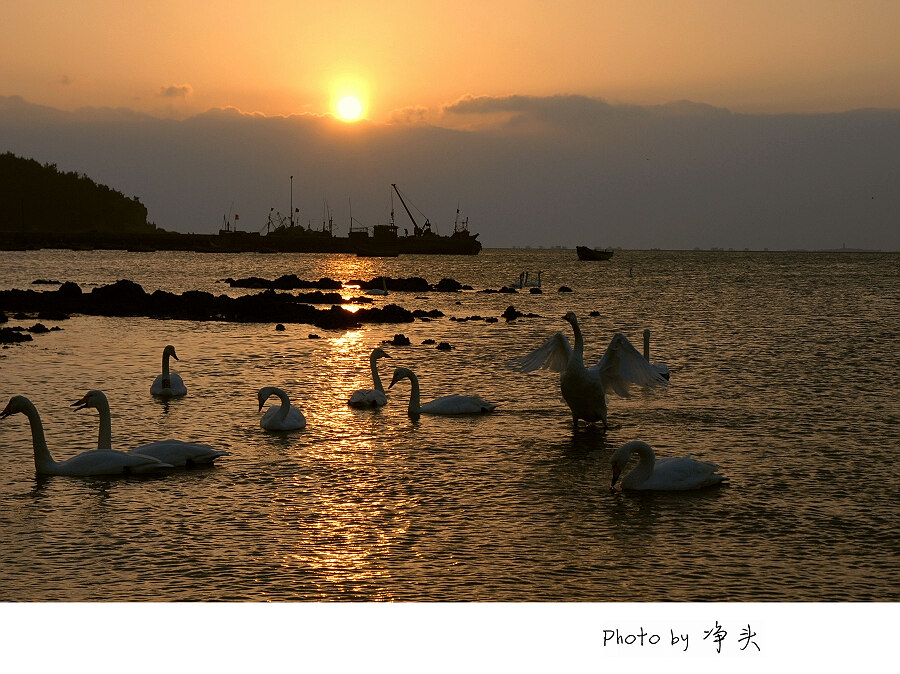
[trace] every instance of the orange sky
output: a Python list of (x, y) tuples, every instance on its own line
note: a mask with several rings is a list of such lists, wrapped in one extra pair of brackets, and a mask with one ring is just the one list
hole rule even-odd
[(830, 112), (866, 107), (900, 108), (900, 7), (898, 0), (628, 0), (487, 0), (458, 0), (454, 3), (358, 0), (350, 3), (197, 0), (124, 3), (114, 0), (33, 0), (5, 4), (0, 22), (0, 95), (18, 95), (32, 102), (70, 110), (87, 105), (123, 107), (179, 118), (218, 106), (273, 115), (332, 113), (337, 95), (352, 92), (363, 100), (368, 119), (387, 121), (395, 110), (425, 107), (433, 119), (442, 106), (468, 94), (490, 96), (580, 94), (616, 102), (658, 104), (686, 98), (742, 112)]

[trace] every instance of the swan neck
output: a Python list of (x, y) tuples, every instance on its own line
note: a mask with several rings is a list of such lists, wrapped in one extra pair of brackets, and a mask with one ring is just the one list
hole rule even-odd
[(645, 359), (649, 362), (650, 358), (650, 329), (645, 329), (643, 333), (643, 354)]
[(168, 378), (170, 373), (169, 364), (169, 352), (164, 350), (162, 358), (162, 374), (164, 378)]
[(420, 388), (417, 376), (411, 372), (409, 374), (409, 378), (411, 382), (411, 391), (408, 412), (411, 415), (418, 415), (420, 412)]
[(35, 468), (37, 473), (46, 473), (55, 463), (51, 455), (47, 446), (42, 423), (40, 416), (34, 405), (29, 402), (24, 412), (29, 421), (33, 444)]
[(628, 474), (623, 483), (632, 486), (640, 485), (651, 477), (654, 469), (655, 461), (655, 457), (651, 448), (643, 443), (632, 447), (631, 452), (638, 454), (639, 458), (638, 465)]
[(375, 390), (384, 393), (384, 389), (377, 367), (377, 358), (371, 355), (370, 360), (370, 367), (372, 375)]
[(578, 357), (579, 361), (583, 361), (584, 342), (582, 333), (578, 322), (573, 320), (572, 325), (574, 333), (574, 345), (573, 352)]
[(111, 442), (111, 413), (108, 401), (104, 397), (97, 406), (100, 417), (100, 424), (97, 449), (112, 449)]
[(282, 421), (286, 421), (291, 407), (289, 398), (286, 392), (281, 390), (277, 390), (273, 392), (278, 396), (281, 401), (281, 409), (279, 417)]

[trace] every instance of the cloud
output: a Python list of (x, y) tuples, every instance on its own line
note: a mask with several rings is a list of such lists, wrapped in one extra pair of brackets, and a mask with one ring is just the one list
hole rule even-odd
[(193, 93), (193, 87), (189, 84), (182, 84), (180, 85), (171, 85), (162, 87), (158, 93), (159, 97), (172, 99), (182, 99), (186, 98)]
[(426, 123), (429, 111), (428, 108), (421, 106), (411, 106), (392, 110), (389, 116), (388, 123), (393, 124), (408, 125), (421, 124)]
[(444, 112), (460, 114), (487, 114), (497, 112), (523, 112), (532, 113), (558, 109), (580, 110), (592, 114), (607, 113), (612, 108), (606, 102), (600, 99), (577, 95), (560, 95), (548, 97), (540, 97), (520, 95), (513, 95), (502, 97), (476, 96), (467, 95), (462, 97), (455, 102), (443, 108)]
[[(0, 95), (0, 149), (85, 174), (128, 195), (138, 195), (159, 227), (176, 231), (214, 232), (233, 202), (245, 230), (264, 229), (269, 208), (289, 212), (289, 175), (294, 175), (292, 198), (304, 224), (321, 224), (323, 197), (333, 210), (337, 233), (345, 234), (350, 215), (365, 225), (386, 222), (391, 208), (390, 183), (396, 183), (440, 233), (450, 233), (457, 202), (485, 247), (605, 245), (639, 248), (745, 247), (781, 249), (858, 247), (900, 251), (896, 214), (900, 211), (896, 157), (900, 155), (900, 111), (867, 110), (825, 115), (745, 115), (686, 101), (664, 106), (620, 106), (585, 97), (466, 97), (448, 107), (450, 117), (516, 116), (518, 126), (484, 125), (461, 130), (418, 121), (427, 118), (426, 110), (412, 107), (398, 112), (399, 123), (348, 127), (329, 118), (306, 115), (275, 117), (218, 108), (180, 121), (96, 107), (67, 112)], [(395, 214), (401, 228), (409, 224), (402, 209)]]
[(636, 120), (662, 116), (673, 117), (716, 116), (730, 114), (728, 110), (685, 100), (658, 106), (641, 106), (622, 104), (611, 104), (600, 98), (594, 98), (581, 95), (559, 95), (542, 97), (519, 95), (500, 97), (467, 95), (442, 108), (444, 115), (492, 120), (509, 128), (533, 130), (536, 125), (546, 128), (570, 129), (574, 125), (582, 126), (601, 125), (614, 121)]
[(454, 115), (505, 116), (507, 121), (520, 123), (527, 120), (537, 121), (552, 125), (592, 122), (608, 118), (615, 114), (633, 114), (641, 109), (633, 106), (613, 106), (601, 99), (577, 95), (560, 95), (545, 97), (511, 95), (503, 97), (475, 96), (465, 96), (441, 109), (445, 114)]

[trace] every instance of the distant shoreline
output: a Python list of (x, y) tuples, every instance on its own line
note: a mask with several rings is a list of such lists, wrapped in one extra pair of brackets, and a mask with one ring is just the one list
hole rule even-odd
[(354, 254), (376, 257), (391, 257), (401, 254), (477, 255), (482, 247), (474, 235), (439, 236), (435, 235), (389, 237), (383, 240), (377, 237), (342, 237), (314, 232), (280, 236), (276, 235), (262, 236), (245, 232), (230, 232), (215, 234), (186, 234), (162, 230), (152, 233), (57, 233), (0, 231), (0, 250), (31, 250), (54, 249), (85, 250), (122, 250), (135, 252), (180, 251), (223, 253), (255, 252), (260, 253), (321, 253)]
[[(101, 250), (139, 252), (174, 251), (220, 253), (307, 253), (356, 254), (356, 250), (333, 251), (329, 250), (312, 250), (305, 240), (294, 242), (280, 238), (276, 241), (267, 241), (267, 237), (235, 237), (212, 234), (186, 234), (164, 230), (160, 233), (135, 235), (128, 234), (116, 235), (45, 233), (0, 232), (0, 251), (53, 250), (69, 250), (80, 251)], [(627, 249), (613, 246), (614, 251), (656, 252), (733, 253), (839, 253), (887, 254), (900, 252), (889, 250), (842, 247), (826, 249), (763, 249), (710, 247), (706, 248), (670, 248)], [(557, 246), (484, 246), (483, 250), (540, 251), (571, 251), (574, 256), (575, 247)], [(405, 254), (420, 254), (415, 252)]]

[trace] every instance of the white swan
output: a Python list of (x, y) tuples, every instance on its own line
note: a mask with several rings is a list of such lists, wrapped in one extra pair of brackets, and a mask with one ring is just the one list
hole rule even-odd
[(273, 431), (285, 431), (302, 429), (306, 424), (306, 419), (298, 408), (290, 404), (290, 399), (285, 391), (276, 387), (263, 387), (258, 391), (259, 410), (261, 411), (267, 399), (273, 395), (280, 397), (282, 405), (278, 406), (271, 406), (265, 413), (260, 421), (260, 425), (263, 429)]
[(491, 412), (499, 405), (488, 402), (478, 396), (470, 395), (450, 395), (437, 398), (421, 406), (420, 401), (420, 389), (418, 380), (415, 374), (407, 368), (399, 367), (395, 369), (390, 388), (403, 379), (409, 379), (412, 385), (412, 389), (408, 409), (408, 415), (415, 416), (422, 414), (436, 414), (445, 415), (468, 414), (477, 414)]
[(66, 460), (58, 462), (53, 459), (47, 446), (40, 415), (32, 402), (23, 396), (13, 396), (0, 414), (1, 419), (16, 413), (22, 413), (28, 418), (31, 430), (36, 474), (88, 477), (93, 476), (139, 474), (171, 469), (171, 465), (160, 461), (152, 457), (126, 453), (107, 449), (88, 451)]
[(572, 325), (575, 336), (574, 348), (560, 331), (546, 339), (538, 348), (526, 355), (510, 361), (508, 365), (521, 372), (530, 372), (541, 368), (561, 372), (560, 383), (562, 395), (572, 413), (573, 424), (577, 429), (578, 419), (591, 423), (602, 421), (604, 429), (608, 428), (607, 415), (606, 392), (613, 389), (619, 396), (627, 397), (630, 383), (646, 386), (663, 386), (669, 383), (637, 351), (624, 335), (616, 332), (599, 363), (589, 368), (585, 367), (583, 354), (584, 346), (583, 337), (574, 312), (568, 312), (563, 318)]
[(521, 272), (517, 281), (513, 283), (513, 287), (520, 289), (525, 287), (526, 283), (527, 271)]
[[(171, 439), (141, 445), (130, 450), (126, 453), (152, 457), (175, 467), (180, 467), (209, 464), (219, 457), (227, 455), (226, 451), (214, 449), (208, 445)], [(112, 449), (111, 436), (111, 415), (107, 396), (100, 390), (91, 390), (80, 400), (71, 405), (77, 409), (94, 408), (98, 410), (100, 421), (98, 441), (98, 449)]]
[(386, 278), (382, 275), (382, 282), (383, 288), (381, 289), (374, 288), (367, 291), (366, 290), (366, 294), (372, 296), (386, 296), (389, 294), (386, 285)]
[(697, 489), (718, 484), (728, 479), (717, 472), (718, 468), (715, 464), (701, 461), (688, 457), (656, 459), (653, 450), (646, 442), (632, 441), (618, 448), (611, 457), (612, 473), (612, 485), (613, 487), (633, 453), (637, 453), (639, 457), (639, 464), (622, 479), (622, 489), (640, 490), (676, 491)]
[(169, 356), (179, 360), (172, 345), (167, 345), (164, 349), (162, 359), (162, 373), (158, 375), (151, 386), (150, 391), (152, 395), (166, 398), (183, 396), (187, 394), (187, 390), (180, 376), (176, 373), (170, 373), (169, 364)]
[(390, 356), (380, 347), (376, 347), (371, 353), (369, 358), (370, 362), (370, 367), (374, 385), (374, 389), (363, 389), (355, 391), (349, 399), (348, 403), (351, 407), (360, 408), (378, 407), (386, 404), (387, 400), (377, 367), (377, 360), (380, 358), (389, 358)]

